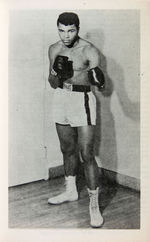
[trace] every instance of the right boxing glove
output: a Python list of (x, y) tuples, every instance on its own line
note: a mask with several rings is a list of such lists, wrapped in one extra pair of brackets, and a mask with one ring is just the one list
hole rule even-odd
[(66, 56), (62, 56), (58, 55), (55, 60), (54, 62), (53, 69), (54, 72), (57, 73), (58, 77), (64, 81), (72, 77), (73, 75), (73, 62), (68, 60), (68, 57)]

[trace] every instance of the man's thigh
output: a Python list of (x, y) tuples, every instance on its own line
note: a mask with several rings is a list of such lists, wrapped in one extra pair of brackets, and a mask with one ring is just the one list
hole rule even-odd
[(69, 125), (63, 125), (56, 123), (56, 128), (59, 139), (61, 144), (72, 145), (78, 144), (77, 143), (77, 136), (78, 136), (77, 132), (77, 128), (72, 127)]
[(82, 126), (77, 128), (78, 134), (78, 140), (79, 146), (84, 146), (89, 145), (93, 147), (94, 145), (95, 129), (96, 126), (94, 125), (88, 125), (86, 126)]

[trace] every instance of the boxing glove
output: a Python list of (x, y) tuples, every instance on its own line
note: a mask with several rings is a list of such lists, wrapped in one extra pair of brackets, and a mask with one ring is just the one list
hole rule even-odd
[(97, 86), (100, 90), (104, 89), (105, 85), (105, 78), (103, 73), (99, 67), (94, 67), (96, 68), (91, 68), (88, 72), (88, 78), (91, 84)]
[(73, 62), (68, 60), (68, 57), (66, 56), (62, 56), (58, 55), (55, 60), (54, 62), (53, 69), (57, 74), (59, 78), (63, 80), (64, 81), (72, 77), (73, 75)]

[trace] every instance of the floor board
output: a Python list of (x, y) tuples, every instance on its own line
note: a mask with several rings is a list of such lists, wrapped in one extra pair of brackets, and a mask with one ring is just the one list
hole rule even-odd
[[(49, 205), (47, 202), (48, 198), (58, 194), (64, 190), (64, 177), (46, 181), (40, 181), (32, 183), (9, 188), (9, 228), (72, 228), (86, 228), (91, 229), (89, 223), (89, 217), (88, 208), (89, 200), (86, 188), (83, 182), (79, 200), (74, 202), (61, 204), (62, 205)], [(101, 229), (140, 229), (140, 196), (139, 192), (134, 191), (115, 184), (112, 184), (106, 181), (102, 182), (100, 195), (99, 199), (100, 203), (100, 208), (102, 212), (105, 222)]]

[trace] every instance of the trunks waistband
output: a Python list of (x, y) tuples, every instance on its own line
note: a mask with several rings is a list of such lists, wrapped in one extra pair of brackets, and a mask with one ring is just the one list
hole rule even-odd
[(91, 91), (91, 87), (86, 85), (77, 85), (66, 83), (64, 83), (62, 87), (60, 87), (58, 88), (64, 89), (69, 91), (78, 92), (90, 92)]

